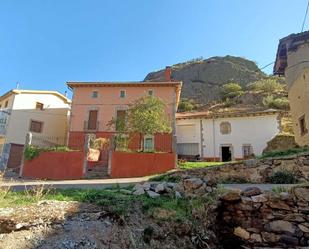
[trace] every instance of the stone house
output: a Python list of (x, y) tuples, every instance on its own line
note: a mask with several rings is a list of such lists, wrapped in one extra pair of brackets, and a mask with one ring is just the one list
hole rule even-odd
[(309, 85), (308, 87), (309, 79), (309, 31), (308, 31), (296, 34), (292, 34), (284, 38), (280, 39), (277, 52), (276, 59), (273, 71), (274, 75), (284, 76), (286, 77), (286, 81), (288, 85), (288, 96), (290, 103), (293, 126), (296, 141), (300, 146), (309, 145), (309, 135), (308, 131), (309, 119)]
[(199, 157), (203, 160), (212, 161), (228, 161), (239, 160), (251, 157), (253, 154), (257, 156), (262, 154), (268, 142), (280, 132), (280, 112), (275, 110), (267, 110), (265, 111), (219, 113), (202, 112), (186, 113), (177, 113), (176, 118), (177, 152), (180, 157)]

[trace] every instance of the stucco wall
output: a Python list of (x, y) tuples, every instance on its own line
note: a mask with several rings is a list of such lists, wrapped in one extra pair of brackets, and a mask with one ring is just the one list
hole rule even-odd
[[(307, 129), (309, 129), (309, 86), (308, 87), (309, 81), (309, 64), (308, 68), (304, 68), (298, 72), (298, 76), (289, 90), (289, 97), (291, 109), (291, 113), (295, 138), (296, 143), (302, 146), (305, 145), (309, 145), (309, 133), (302, 135), (300, 130), (299, 123), (299, 118), (305, 115), (305, 118)], [(308, 56), (309, 59), (309, 53)], [(309, 52), (309, 47), (308, 50)]]
[[(267, 115), (263, 116), (242, 117), (226, 118), (219, 118), (214, 120), (210, 119), (202, 119), (203, 141), (202, 147), (203, 149), (202, 157), (209, 159), (220, 159), (220, 145), (231, 145), (232, 147), (234, 160), (243, 158), (243, 153), (242, 148), (244, 144), (250, 144), (253, 148), (254, 155), (261, 155), (263, 150), (267, 146), (267, 142), (273, 138), (279, 131), (279, 126), (277, 118), (277, 115)], [(177, 143), (199, 143), (199, 149), (201, 146), (200, 119), (183, 119), (181, 120), (177, 120), (177, 127), (187, 124), (193, 124), (194, 129), (191, 133), (185, 134), (180, 134), (177, 128)], [(220, 122), (229, 122), (231, 125), (231, 134), (222, 135), (220, 131)]]
[(296, 80), (300, 75), (304, 69), (309, 68), (309, 43), (300, 46), (294, 51), (289, 51), (287, 55), (287, 67), (285, 71), (286, 80), (289, 87), (291, 87)]
[[(43, 127), (42, 133), (34, 134), (41, 136), (51, 136), (64, 137), (67, 135), (68, 125), (68, 119), (69, 105), (65, 103), (61, 99), (54, 95), (50, 94), (16, 94), (14, 100), (14, 105), (13, 103), (11, 114), (8, 121), (8, 125), (6, 137), (6, 143), (10, 143), (23, 144), (25, 140), (26, 133), (29, 132), (30, 124), (30, 120), (40, 121), (44, 122)], [(36, 110), (36, 102), (44, 103), (44, 110)]]
[[(167, 104), (166, 111), (167, 115), (172, 121), (173, 114), (173, 110), (175, 107), (175, 86), (163, 86), (157, 87), (151, 86), (147, 87), (141, 86), (140, 87), (134, 86), (119, 86), (107, 87), (101, 86), (103, 87), (80, 87), (74, 89), (74, 95), (72, 105), (72, 112), (70, 124), (70, 131), (84, 131), (84, 122), (88, 120), (88, 112), (92, 109), (98, 110), (99, 131), (104, 131), (108, 130), (107, 124), (112, 118), (116, 116), (116, 112), (117, 108), (126, 108), (130, 103), (148, 94), (148, 90), (154, 90), (154, 96), (161, 98)], [(120, 98), (120, 90), (126, 90), (126, 98)], [(98, 91), (98, 98), (92, 98), (92, 91)]]

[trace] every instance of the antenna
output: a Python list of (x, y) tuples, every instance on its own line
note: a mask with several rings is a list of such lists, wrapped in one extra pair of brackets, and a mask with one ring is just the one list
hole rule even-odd
[(20, 83), (18, 82), (16, 82), (16, 89), (19, 89)]

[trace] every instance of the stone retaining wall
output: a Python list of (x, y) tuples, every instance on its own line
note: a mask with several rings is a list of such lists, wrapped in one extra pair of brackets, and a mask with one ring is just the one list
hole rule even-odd
[(285, 192), (280, 193), (266, 192), (262, 193), (260, 189), (254, 187), (249, 188), (242, 192), (232, 191), (228, 192), (221, 196), (221, 200), (218, 207), (218, 224), (221, 238), (218, 239), (223, 242), (224, 248), (239, 248), (240, 245), (250, 248), (262, 247), (267, 248), (300, 248), (297, 246), (309, 246), (309, 186), (300, 186), (292, 189), (289, 193)]
[(242, 182), (263, 183), (267, 182), (269, 177), (274, 173), (278, 171), (286, 170), (291, 172), (300, 181), (309, 181), (309, 153), (293, 156), (281, 158), (265, 159), (260, 160), (256, 159), (247, 160), (242, 162), (229, 163), (221, 166), (217, 166), (205, 168), (182, 171), (172, 173), (172, 175), (179, 175), (183, 177), (205, 177), (212, 180), (233, 182)]

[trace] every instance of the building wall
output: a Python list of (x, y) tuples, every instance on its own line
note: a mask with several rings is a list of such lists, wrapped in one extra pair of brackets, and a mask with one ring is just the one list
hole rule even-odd
[(309, 145), (309, 133), (302, 135), (299, 124), (299, 118), (305, 115), (305, 121), (308, 130), (309, 128), (309, 86), (308, 88), (309, 80), (309, 65), (308, 68), (304, 68), (298, 72), (298, 76), (293, 83), (289, 90), (289, 98), (291, 109), (291, 113), (295, 138), (296, 143), (300, 145), (300, 146)]
[[(72, 107), (72, 113), (70, 123), (70, 132), (84, 131), (84, 122), (88, 120), (88, 116), (89, 110), (98, 110), (99, 131), (105, 131), (109, 130), (107, 123), (114, 117), (115, 119), (117, 108), (127, 108), (129, 104), (143, 96), (147, 96), (149, 90), (154, 90), (154, 96), (161, 98), (167, 104), (166, 111), (167, 115), (172, 122), (175, 105), (175, 86), (170, 86), (150, 87), (144, 86), (137, 87), (135, 86), (119, 86), (107, 87), (101, 86), (103, 87), (78, 87), (74, 89)], [(120, 90), (126, 90), (126, 98), (120, 98)], [(92, 91), (98, 91), (98, 98), (92, 98)]]
[[(277, 118), (277, 115), (265, 115), (263, 116), (242, 117), (226, 118), (219, 118), (214, 120), (210, 119), (202, 119), (203, 144), (201, 141), (200, 124), (199, 126), (200, 119), (187, 119), (177, 120), (177, 131), (179, 131), (179, 126), (187, 124), (193, 125), (192, 132), (185, 134), (177, 133), (177, 143), (199, 143), (199, 148), (203, 147), (203, 151), (200, 154), (203, 158), (211, 160), (221, 160), (220, 146), (225, 145), (232, 145), (233, 159), (243, 159), (243, 145), (251, 145), (253, 148), (253, 153), (256, 155), (261, 155), (268, 142), (279, 132), (279, 126)], [(223, 135), (220, 131), (220, 122), (229, 122), (231, 125), (231, 133)]]
[[(63, 102), (63, 100), (56, 96), (51, 94), (16, 94), (15, 96), (13, 105), (11, 106), (12, 110), (9, 118), (8, 123), (6, 138), (6, 143), (24, 144), (26, 135), (29, 131), (30, 125), (31, 120), (40, 121), (44, 123), (42, 133), (34, 133), (34, 135), (41, 136), (55, 136), (64, 137), (67, 135), (68, 127), (68, 119), (69, 105)], [(44, 110), (36, 110), (36, 102), (44, 103)]]
[(304, 69), (309, 68), (309, 43), (301, 45), (294, 51), (289, 51), (287, 55), (287, 67), (285, 71), (286, 80), (289, 87), (290, 88), (294, 83), (300, 75)]

